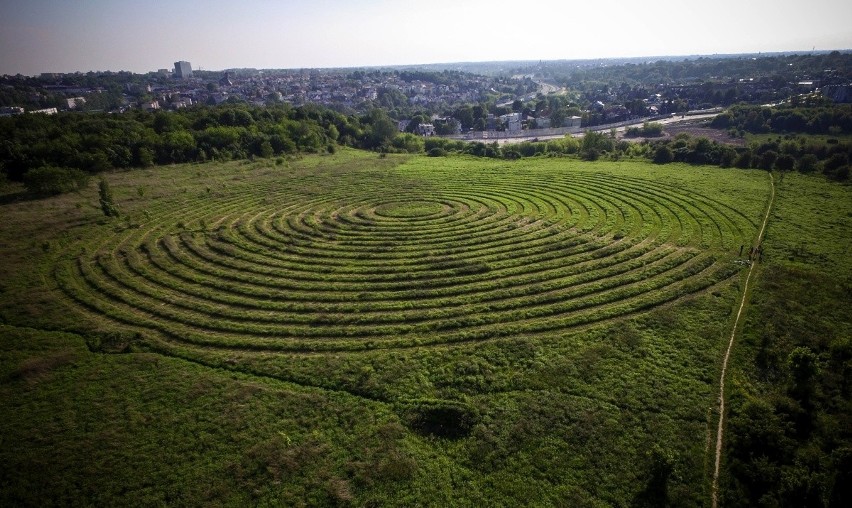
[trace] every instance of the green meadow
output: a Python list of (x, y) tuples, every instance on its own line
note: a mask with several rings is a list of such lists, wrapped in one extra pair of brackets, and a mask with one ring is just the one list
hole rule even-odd
[[(105, 174), (121, 216), (107, 219), (99, 206), (97, 184), (75, 193), (39, 200), (15, 199), (16, 188), (8, 187), (0, 208), (0, 350), (0, 505), (425, 506), (709, 506), (720, 368), (747, 269), (746, 258), (770, 200), (769, 172), (629, 161), (584, 162), (569, 158), (490, 159), (376, 154), (342, 148), (332, 155), (170, 166)], [(748, 340), (735, 353), (732, 383), (748, 384), (741, 397), (760, 397), (763, 379), (750, 380), (764, 302), (777, 294), (766, 275), (794, 269), (817, 295), (825, 285), (849, 284), (852, 201), (849, 188), (814, 176), (790, 174), (775, 178), (778, 191), (744, 331)], [(849, 332), (848, 312), (825, 304), (825, 324), (835, 335)], [(808, 278), (824, 268), (834, 274), (832, 282)]]

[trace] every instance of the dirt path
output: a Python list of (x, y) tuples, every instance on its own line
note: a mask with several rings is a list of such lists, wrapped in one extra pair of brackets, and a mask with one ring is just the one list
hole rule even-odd
[[(727, 349), (723, 360), (720, 378), (719, 403), (719, 416), (716, 441), (714, 470), (712, 484), (712, 508), (718, 508), (718, 484), (723, 442), (723, 433), (725, 414), (725, 380), (727, 367), (738, 327), (748, 295), (749, 287), (757, 263), (753, 262), (750, 267), (746, 279), (741, 300), (732, 329)], [(775, 196), (774, 176), (769, 172), (771, 192), (764, 219), (754, 246), (760, 246), (774, 202)]]

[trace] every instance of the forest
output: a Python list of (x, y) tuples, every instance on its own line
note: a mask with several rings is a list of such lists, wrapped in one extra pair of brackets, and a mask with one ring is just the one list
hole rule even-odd
[(3, 138), (0, 159), (5, 176), (12, 181), (23, 181), (32, 170), (47, 167), (81, 171), (87, 174), (96, 174), (107, 170), (191, 162), (220, 161), (258, 157), (266, 158), (303, 153), (333, 152), (338, 144), (366, 149), (393, 150), (392, 141), (398, 138), (397, 128), (384, 111), (377, 109), (364, 116), (345, 116), (329, 109), (310, 105), (298, 108), (286, 107), (254, 107), (240, 104), (217, 107), (201, 107), (178, 112), (135, 112), (121, 115), (65, 113), (53, 116), (35, 114), (0, 118), (0, 134)]

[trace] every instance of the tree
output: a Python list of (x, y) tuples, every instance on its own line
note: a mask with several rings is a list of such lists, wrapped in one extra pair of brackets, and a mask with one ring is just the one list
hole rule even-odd
[(797, 163), (797, 170), (802, 173), (810, 173), (815, 171), (818, 169), (819, 161), (815, 155), (811, 154), (806, 154), (800, 157)]
[(422, 137), (409, 133), (404, 133), (395, 137), (392, 143), (393, 146), (398, 150), (409, 153), (421, 153), (424, 149), (424, 142)]
[(813, 390), (813, 385), (812, 380), (819, 372), (819, 360), (816, 354), (808, 347), (802, 346), (794, 349), (788, 356), (788, 366), (791, 372), (793, 384), (791, 392), (797, 397), (807, 397)]
[(658, 137), (662, 136), (663, 130), (663, 125), (657, 122), (645, 122), (641, 130), (643, 136), (648, 137)]
[(114, 202), (111, 190), (106, 180), (102, 178), (99, 183), (99, 200), (101, 208), (105, 216), (110, 217), (116, 217), (120, 216), (120, 212)]
[(582, 157), (587, 160), (595, 160), (604, 152), (611, 152), (614, 147), (614, 142), (612, 138), (604, 134), (591, 131), (587, 131), (583, 137), (580, 152)]
[(259, 147), (259, 151), (258, 155), (263, 158), (269, 158), (274, 155), (274, 151), (270, 141), (268, 140), (263, 140)]
[(667, 145), (661, 145), (656, 149), (654, 153), (653, 162), (657, 164), (666, 164), (672, 162), (674, 159), (674, 154), (671, 148)]
[(668, 505), (668, 490), (669, 482), (675, 469), (676, 459), (675, 455), (669, 450), (663, 448), (658, 445), (654, 445), (651, 450), (646, 452), (648, 467), (646, 483), (645, 488), (638, 495), (634, 501), (634, 506), (641, 506), (656, 507)]
[(154, 154), (150, 148), (142, 146), (137, 149), (136, 158), (136, 162), (138, 166), (145, 168), (152, 166), (154, 163)]
[(369, 113), (367, 121), (370, 125), (367, 148), (376, 148), (383, 145), (391, 143), (397, 134), (397, 127), (384, 110), (378, 109), (374, 109)]
[(787, 154), (782, 154), (776, 159), (775, 164), (775, 168), (779, 170), (786, 171), (792, 170), (794, 167), (796, 162), (795, 158), (791, 155)]
[(760, 159), (759, 165), (760, 169), (768, 170), (772, 169), (777, 158), (777, 154), (774, 150), (769, 150), (764, 153)]
[(458, 120), (459, 120), (463, 129), (466, 130), (473, 128), (475, 120), (472, 107), (470, 105), (466, 105), (456, 110), (453, 116)]
[(749, 150), (745, 150), (739, 154), (734, 162), (734, 167), (743, 169), (747, 169), (751, 167), (753, 156), (752, 152)]
[(24, 183), (28, 191), (34, 195), (39, 196), (50, 196), (82, 189), (88, 182), (88, 175), (79, 169), (48, 166), (43, 166), (29, 170), (23, 177)]
[(551, 127), (561, 127), (566, 117), (566, 112), (565, 108), (559, 107), (560, 108), (551, 109), (551, 113), (550, 117), (551, 121)]

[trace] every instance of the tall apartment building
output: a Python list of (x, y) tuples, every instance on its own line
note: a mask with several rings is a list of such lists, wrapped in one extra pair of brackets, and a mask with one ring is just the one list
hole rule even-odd
[(186, 61), (179, 61), (174, 63), (175, 69), (175, 77), (179, 79), (187, 79), (192, 77), (192, 69), (190, 63)]

